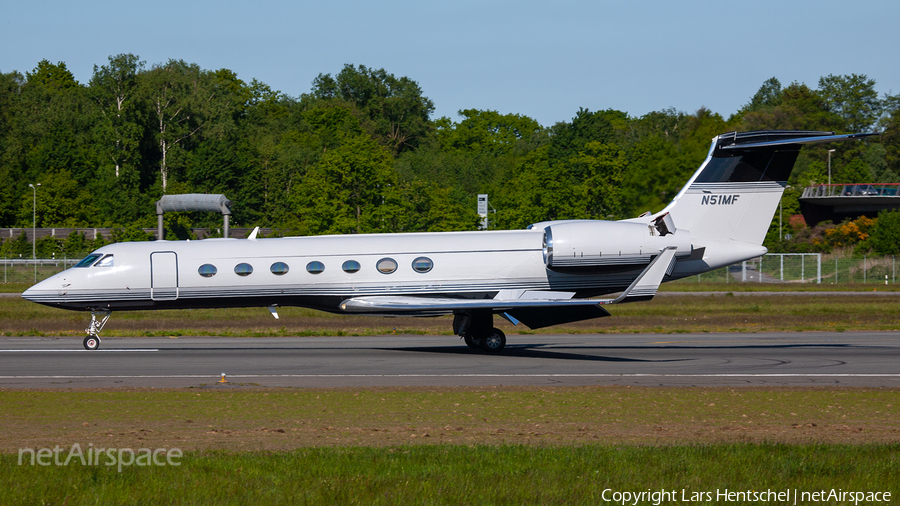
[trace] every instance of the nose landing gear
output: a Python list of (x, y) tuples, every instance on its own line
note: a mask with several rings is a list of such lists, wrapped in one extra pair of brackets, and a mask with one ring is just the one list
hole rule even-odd
[[(83, 343), (84, 348), (88, 350), (95, 350), (99, 348), (101, 341), (99, 337), (100, 332), (107, 322), (111, 315), (111, 311), (107, 310), (91, 310), (91, 321), (88, 328), (85, 331), (87, 332), (88, 336), (84, 338)], [(101, 318), (98, 320), (98, 315)]]

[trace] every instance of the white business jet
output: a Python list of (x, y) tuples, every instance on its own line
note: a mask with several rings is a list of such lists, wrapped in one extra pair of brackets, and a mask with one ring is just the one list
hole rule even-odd
[[(760, 131), (722, 134), (714, 138), (707, 158), (666, 208), (657, 213), (619, 221), (574, 220), (541, 222), (529, 226), (527, 230), (294, 237), (267, 239), (218, 239), (119, 243), (101, 247), (73, 267), (31, 287), (22, 294), (25, 299), (48, 306), (91, 312), (92, 317), (83, 346), (92, 351), (100, 346), (99, 334), (112, 311), (188, 308), (268, 307), (276, 319), (278, 306), (299, 306), (336, 313), (391, 316), (454, 315), (453, 328), (469, 347), (498, 353), (506, 346), (506, 336), (492, 324), (494, 314), (533, 329), (611, 315), (604, 305), (652, 299), (662, 282), (695, 275), (765, 254), (762, 243), (802, 145), (864, 138), (872, 134), (837, 135), (815, 131)], [(616, 298), (590, 298), (621, 292)]]

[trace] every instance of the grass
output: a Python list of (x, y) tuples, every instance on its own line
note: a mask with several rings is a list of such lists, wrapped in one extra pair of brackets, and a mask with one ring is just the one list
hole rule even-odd
[(179, 389), (127, 389), (50, 391), (0, 390), (0, 452), (10, 452), (22, 447), (42, 447), (79, 442), (121, 447), (179, 447), (187, 451), (218, 450), (288, 451), (308, 447), (355, 446), (385, 446), (415, 444), (491, 445), (514, 444), (556, 445), (621, 444), (684, 445), (751, 442), (863, 444), (900, 442), (900, 395), (896, 389), (810, 388), (675, 388), (575, 387), (532, 388), (516, 387), (449, 388), (265, 389), (215, 386), (207, 388)]
[[(663, 448), (603, 446), (562, 447), (506, 446), (433, 446), (374, 448), (318, 448), (279, 453), (256, 452), (252, 453), (204, 452), (186, 454), (178, 467), (127, 467), (120, 473), (113, 467), (71, 465), (67, 467), (18, 466), (15, 455), (0, 456), (0, 503), (11, 504), (397, 504), (601, 504), (615, 492), (669, 492), (669, 496), (649, 496), (638, 504), (678, 503), (696, 493), (764, 491), (884, 491), (892, 492), (892, 503), (900, 489), (900, 445), (830, 446), (808, 445), (738, 444)], [(754, 501), (735, 501), (743, 505)]]
[[(824, 388), (643, 388), (611, 387), (535, 388), (488, 387), (480, 388), (254, 389), (217, 387), (206, 389), (133, 389), (52, 391), (0, 390), (0, 504), (604, 504), (603, 491), (635, 492), (667, 490), (678, 496), (667, 504), (684, 502), (681, 494), (723, 491), (890, 491), (894, 500), (900, 492), (900, 398), (896, 389)], [(86, 466), (75, 460), (67, 466), (18, 465), (18, 448), (62, 448), (62, 461), (74, 442), (85, 448), (184, 449), (180, 466), (137, 467)]]
[[(650, 301), (610, 306), (611, 317), (539, 329), (538, 333), (623, 333), (646, 332), (670, 333), (697, 332), (825, 331), (873, 331), (900, 330), (900, 294), (874, 297), (859, 293), (809, 297), (770, 295), (747, 297), (726, 295), (661, 295)], [(197, 335), (205, 336), (258, 337), (405, 334), (450, 335), (452, 326), (450, 317), (428, 318), (390, 318), (338, 315), (301, 308), (279, 307), (280, 320), (276, 320), (263, 308), (115, 312), (101, 335), (108, 337)], [(0, 336), (82, 336), (90, 316), (86, 313), (66, 311), (35, 304), (17, 297), (0, 297)], [(508, 334), (535, 332), (522, 325), (515, 326), (495, 317), (495, 324)]]

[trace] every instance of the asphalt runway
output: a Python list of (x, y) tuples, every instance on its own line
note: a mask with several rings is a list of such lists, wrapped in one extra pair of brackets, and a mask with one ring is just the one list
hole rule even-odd
[[(204, 387), (208, 388), (275, 387), (462, 386), (518, 385), (523, 386), (627, 385), (652, 386), (841, 386), (900, 387), (900, 332), (811, 332), (801, 333), (646, 334), (604, 335), (511, 335), (505, 352), (498, 355), (471, 351), (455, 336), (403, 336), (263, 338), (183, 337), (173, 338), (105, 338), (99, 351), (83, 350), (80, 338), (0, 338), (0, 388)], [(228, 385), (217, 383), (224, 371)]]

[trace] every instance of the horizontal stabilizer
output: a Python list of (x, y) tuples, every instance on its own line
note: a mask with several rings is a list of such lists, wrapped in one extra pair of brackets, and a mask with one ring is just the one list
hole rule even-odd
[(766, 140), (759, 142), (737, 143), (729, 145), (722, 145), (720, 149), (727, 150), (743, 150), (755, 148), (766, 148), (787, 145), (791, 145), (802, 144), (800, 145), (864, 139), (863, 138), (880, 135), (879, 133), (854, 133), (856, 134), (833, 135), (815, 135), (804, 137), (799, 137), (782, 139)]

